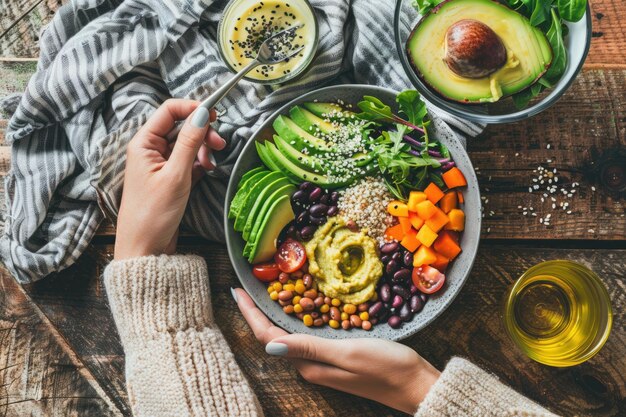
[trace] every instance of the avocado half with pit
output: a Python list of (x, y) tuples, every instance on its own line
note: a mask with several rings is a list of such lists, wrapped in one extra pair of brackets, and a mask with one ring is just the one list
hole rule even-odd
[(494, 0), (448, 0), (439, 4), (421, 19), (413, 30), (407, 42), (407, 52), (413, 67), (420, 79), (448, 99), (465, 103), (479, 103), (492, 102), (521, 91), (537, 82), (549, 67), (553, 56), (551, 47), (545, 35), (524, 16)]

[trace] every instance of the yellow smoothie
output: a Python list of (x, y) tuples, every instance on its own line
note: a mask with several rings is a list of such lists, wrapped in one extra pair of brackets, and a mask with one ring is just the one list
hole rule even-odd
[(220, 42), (226, 60), (236, 71), (242, 68), (255, 58), (262, 43), (269, 37), (276, 33), (294, 26), (302, 25), (286, 41), (286, 49), (297, 49), (304, 45), (304, 49), (295, 56), (282, 63), (274, 65), (262, 65), (251, 71), (246, 77), (250, 78), (268, 81), (288, 76), (301, 70), (309, 61), (309, 56), (313, 51), (317, 35), (315, 19), (311, 10), (305, 2), (294, 0), (283, 1), (279, 0), (244, 0), (235, 2), (225, 16), (220, 29)]

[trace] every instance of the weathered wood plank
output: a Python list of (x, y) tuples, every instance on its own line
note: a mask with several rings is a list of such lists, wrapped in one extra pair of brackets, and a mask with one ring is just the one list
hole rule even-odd
[[(626, 294), (622, 281), (626, 266), (626, 250), (562, 250), (483, 244), (468, 282), (450, 308), (428, 328), (405, 342), (441, 369), (452, 355), (464, 356), (492, 372), (526, 395), (564, 415), (618, 416), (626, 414), (626, 375), (622, 374), (626, 366), (626, 333), (625, 320)], [(612, 335), (602, 351), (585, 365), (567, 369), (551, 368), (534, 363), (515, 348), (506, 335), (500, 317), (500, 304), (509, 285), (530, 266), (542, 261), (555, 258), (570, 259), (588, 265), (600, 275), (610, 292), (615, 315)], [(199, 254), (208, 260), (211, 281), (212, 299), (217, 323), (229, 323), (221, 327), (268, 415), (275, 416), (290, 416), (298, 410), (318, 410), (312, 415), (327, 416), (361, 415), (365, 416), (402, 415), (375, 403), (304, 382), (285, 361), (267, 356), (254, 338), (231, 298), (229, 288), (239, 286), (224, 248), (214, 244), (206, 246), (183, 247), (182, 252)], [(121, 347), (107, 310), (100, 275), (103, 266), (110, 260), (112, 247), (108, 245), (95, 245), (94, 249), (69, 270), (27, 287), (27, 292), (63, 334), (101, 385), (121, 404), (127, 401), (123, 383)]]

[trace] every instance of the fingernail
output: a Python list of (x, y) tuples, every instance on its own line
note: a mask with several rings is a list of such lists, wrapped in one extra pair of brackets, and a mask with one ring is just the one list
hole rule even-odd
[(271, 342), (267, 344), (265, 349), (267, 354), (269, 354), (275, 356), (285, 356), (288, 352), (288, 347), (286, 344), (274, 342)]
[(212, 164), (215, 169), (217, 166), (217, 162), (215, 158), (215, 157), (211, 151), (208, 155), (210, 163)]
[(238, 303), (238, 300), (236, 291), (232, 287), (230, 288), (231, 294), (235, 302)]
[(202, 128), (206, 126), (209, 119), (210, 114), (208, 110), (207, 109), (203, 107), (199, 107), (194, 113), (192, 118), (191, 123), (194, 127)]

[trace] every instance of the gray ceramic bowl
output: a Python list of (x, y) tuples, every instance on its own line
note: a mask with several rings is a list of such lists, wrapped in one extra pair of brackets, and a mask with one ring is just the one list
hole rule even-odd
[[(392, 340), (401, 340), (421, 330), (438, 317), (452, 302), (463, 286), (470, 272), (478, 247), (481, 223), (481, 206), (478, 184), (471, 161), (458, 138), (451, 128), (438, 118), (433, 117), (432, 129), (435, 136), (449, 148), (456, 163), (466, 176), (468, 187), (464, 192), (466, 220), (466, 227), (460, 241), (463, 251), (451, 265), (446, 274), (447, 281), (443, 290), (430, 297), (423, 310), (414, 316), (413, 321), (404, 323), (401, 329), (392, 329), (386, 324), (375, 325), (371, 331), (356, 329), (347, 331), (339, 329), (335, 330), (327, 326), (317, 328), (304, 326), (303, 322), (292, 316), (285, 314), (279, 304), (269, 298), (265, 284), (257, 280), (251, 273), (251, 266), (241, 254), (245, 243), (238, 232), (234, 231), (232, 221), (225, 217), (226, 242), (229, 255), (236, 273), (243, 287), (250, 295), (260, 309), (277, 325), (291, 333), (302, 333), (331, 338), (377, 337)], [(315, 90), (288, 103), (271, 116), (249, 140), (234, 167), (227, 190), (225, 213), (227, 213), (238, 183), (242, 175), (249, 170), (262, 164), (256, 153), (254, 141), (273, 137), (272, 121), (279, 115), (288, 113), (289, 108), (303, 102), (317, 100), (322, 102), (342, 100), (346, 103), (356, 104), (365, 95), (375, 96), (392, 107), (396, 107), (396, 92), (392, 90), (368, 85), (338, 85)]]

